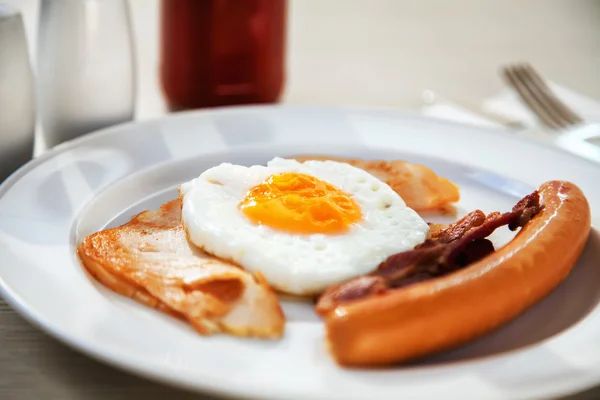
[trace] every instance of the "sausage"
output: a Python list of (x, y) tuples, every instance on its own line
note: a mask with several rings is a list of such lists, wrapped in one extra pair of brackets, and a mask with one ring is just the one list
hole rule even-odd
[(404, 362), (463, 344), (491, 331), (514, 318), (547, 295), (566, 278), (583, 250), (591, 227), (591, 218), (589, 204), (582, 191), (573, 183), (562, 181), (550, 181), (538, 188), (543, 209), (528, 222), (508, 244), (466, 268), (448, 275), (336, 306), (324, 315), (330, 352), (339, 364), (345, 366), (373, 366)]

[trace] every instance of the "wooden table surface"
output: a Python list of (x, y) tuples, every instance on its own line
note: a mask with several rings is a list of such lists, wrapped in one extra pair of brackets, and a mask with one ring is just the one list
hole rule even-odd
[(72, 400), (129, 400), (133, 399), (156, 400), (172, 399), (177, 400), (214, 400), (214, 397), (187, 392), (149, 381), (129, 374), (96, 361), (73, 350), (34, 327), (9, 307), (4, 301), (0, 299), (0, 400), (44, 400), (49, 399)]
[[(596, 98), (600, 97), (600, 2), (596, 0), (559, 0), (503, 1), (435, 0), (424, 2), (405, 0), (290, 0), (288, 63), (289, 76), (284, 101), (297, 104), (343, 104), (413, 108), (420, 106), (420, 91), (429, 87), (450, 99), (469, 105), (478, 105), (482, 98), (496, 93), (503, 85), (497, 75), (498, 67), (503, 63), (525, 59), (532, 62), (554, 81)], [(63, 400), (108, 399), (208, 399), (212, 397), (188, 393), (139, 378), (100, 363), (72, 350), (33, 327), (0, 300), (0, 399), (59, 399)], [(138, 74), (137, 119), (155, 118), (166, 113), (157, 80), (157, 38), (158, 0), (131, 0), (139, 70)], [(35, 28), (38, 15), (38, 0), (7, 0), (23, 11), (32, 53), (35, 57)], [(579, 400), (600, 398), (600, 388), (570, 398)]]

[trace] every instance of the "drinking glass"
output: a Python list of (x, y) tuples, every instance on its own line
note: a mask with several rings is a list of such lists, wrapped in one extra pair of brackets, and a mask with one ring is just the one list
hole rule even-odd
[(37, 72), (38, 103), (46, 147), (50, 147), (89, 132), (115, 124), (131, 120), (134, 115), (135, 84), (134, 61), (129, 5), (126, 0), (41, 0), (38, 36)]
[(20, 13), (15, 9), (5, 4), (0, 3), (0, 183), (16, 169), (32, 158), (35, 127), (35, 102), (33, 76), (29, 56), (24, 26)]

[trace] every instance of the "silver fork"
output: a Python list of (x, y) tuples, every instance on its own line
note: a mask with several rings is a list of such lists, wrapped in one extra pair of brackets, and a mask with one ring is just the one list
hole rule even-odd
[(515, 89), (522, 99), (537, 116), (542, 123), (559, 135), (549, 135), (543, 140), (549, 140), (557, 146), (589, 160), (600, 163), (600, 124), (587, 122), (579, 115), (561, 101), (556, 96), (541, 76), (530, 64), (524, 63), (505, 66), (502, 70), (502, 74), (507, 83)]
[(537, 71), (529, 63), (520, 63), (506, 66), (502, 70), (502, 74), (507, 83), (515, 89), (523, 100), (537, 116), (544, 125), (553, 130), (562, 130), (577, 125), (582, 124), (584, 121), (580, 116), (558, 99)]

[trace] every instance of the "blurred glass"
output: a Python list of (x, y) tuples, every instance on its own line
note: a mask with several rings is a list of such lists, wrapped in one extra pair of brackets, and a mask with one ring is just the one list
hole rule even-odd
[(15, 170), (32, 158), (35, 127), (35, 104), (33, 79), (24, 27), (21, 16), (17, 10), (4, 4), (0, 3), (0, 182)]
[(129, 6), (126, 0), (41, 0), (41, 5), (38, 38), (37, 68), (38, 82), (38, 102), (46, 146), (50, 147), (89, 132), (115, 124), (131, 120), (134, 115), (135, 84), (134, 61)]

